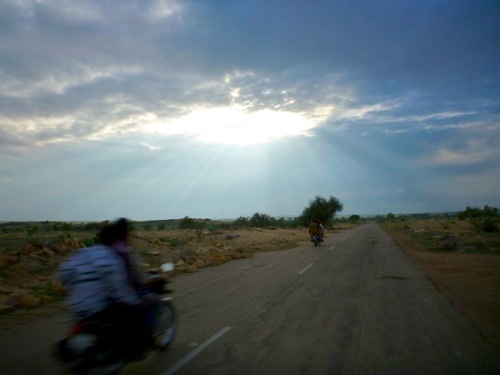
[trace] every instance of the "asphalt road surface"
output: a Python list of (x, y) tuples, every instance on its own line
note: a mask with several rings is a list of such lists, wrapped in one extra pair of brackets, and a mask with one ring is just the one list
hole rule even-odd
[[(144, 361), (131, 364), (123, 370), (123, 374), (156, 374), (160, 375), (211, 374), (270, 374), (500, 374), (500, 355), (480, 334), (473, 324), (438, 291), (426, 276), (376, 224), (368, 224), (340, 233), (330, 234), (319, 248), (308, 242), (293, 250), (257, 254), (254, 258), (229, 262), (221, 266), (203, 269), (199, 273), (176, 276), (172, 283), (175, 301), (180, 317), (178, 336), (172, 346), (164, 353), (154, 353)], [(47, 352), (51, 344), (64, 334), (64, 316), (57, 315), (0, 332), (0, 374), (59, 374), (61, 370)]]

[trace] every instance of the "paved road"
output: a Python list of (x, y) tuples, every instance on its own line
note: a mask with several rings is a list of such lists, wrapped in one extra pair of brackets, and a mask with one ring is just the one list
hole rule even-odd
[[(127, 367), (123, 374), (241, 374), (500, 374), (500, 354), (484, 340), (469, 320), (435, 289), (429, 280), (375, 223), (328, 236), (324, 245), (315, 249), (310, 243), (289, 251), (258, 254), (252, 259), (231, 262), (218, 267), (204, 269), (199, 273), (179, 276), (172, 282), (181, 319), (178, 336), (174, 344), (168, 351)], [(62, 317), (57, 316), (52, 319), (0, 333), (0, 373), (7, 375), (34, 373), (55, 374), (57, 369), (43, 350), (59, 333)], [(31, 339), (19, 344), (20, 336)]]

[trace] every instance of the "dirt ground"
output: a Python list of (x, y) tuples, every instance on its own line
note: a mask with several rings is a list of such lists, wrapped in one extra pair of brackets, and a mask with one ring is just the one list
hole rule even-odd
[[(469, 254), (450, 252), (428, 251), (409, 237), (399, 232), (386, 230), (396, 242), (422, 269), (438, 289), (449, 298), (450, 302), (462, 311), (473, 323), (487, 340), (493, 344), (500, 352), (500, 255)], [(138, 233), (133, 244), (148, 264), (154, 264), (177, 259), (197, 253), (212, 253), (223, 249), (227, 253), (234, 250), (242, 252), (250, 249), (252, 253), (264, 251), (276, 251), (289, 249), (295, 247), (307, 237), (307, 229), (256, 229), (248, 230), (219, 231), (212, 233), (186, 232), (186, 231), (158, 233)], [(51, 315), (55, 311), (61, 311), (63, 307), (62, 299), (58, 299), (35, 309), (19, 309), (0, 316), (0, 329), (35, 316)], [(19, 265), (5, 270), (0, 281), (0, 286), (12, 288), (16, 284), (26, 284), (34, 276)], [(338, 227), (333, 231), (327, 231), (326, 236), (335, 235), (348, 227)], [(38, 274), (37, 278), (44, 280), (51, 277), (51, 274)], [(54, 261), (61, 261), (56, 257)]]
[(500, 351), (500, 255), (470, 254), (428, 251), (410, 238), (399, 233), (388, 231), (397, 244), (415, 261), (428, 276), (433, 283), (443, 294), (447, 296), (451, 303), (461, 310), (474, 324), (486, 340), (490, 342)]

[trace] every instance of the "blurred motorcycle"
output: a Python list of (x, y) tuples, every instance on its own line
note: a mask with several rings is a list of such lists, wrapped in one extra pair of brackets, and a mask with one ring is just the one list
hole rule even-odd
[(316, 235), (311, 235), (311, 242), (315, 243), (314, 244), (314, 246), (320, 246), (322, 241), (320, 235), (318, 234), (314, 234)]
[[(119, 354), (122, 349), (117, 334), (117, 323), (98, 321), (86, 321), (84, 322), (76, 322), (71, 328), (68, 336), (56, 344), (56, 354), (70, 372), (78, 374), (85, 374), (92, 371), (98, 374), (117, 374), (128, 362)], [(172, 299), (169, 295), (174, 291), (167, 289), (168, 279), (163, 279), (159, 282), (155, 282), (150, 285), (143, 287), (142, 293), (154, 293), (161, 297), (155, 311), (154, 323), (151, 337), (153, 345), (148, 350), (156, 350), (163, 351), (171, 344), (175, 337), (177, 329), (178, 315)], [(173, 271), (174, 267), (173, 263), (167, 263), (160, 266), (160, 271), (164, 273)], [(160, 272), (148, 272), (149, 277), (159, 276)]]

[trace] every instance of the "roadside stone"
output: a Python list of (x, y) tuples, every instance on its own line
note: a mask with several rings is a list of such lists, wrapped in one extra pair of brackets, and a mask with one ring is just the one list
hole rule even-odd
[(46, 295), (42, 295), (40, 298), (42, 304), (46, 304), (51, 302), (53, 301), (53, 297)]
[(37, 279), (39, 281), (43, 281), (41, 282), (47, 281), (51, 281), (55, 278), (54, 277), (53, 275), (45, 275), (43, 276), (38, 276)]
[(206, 266), (205, 260), (204, 262), (202, 259), (196, 259), (196, 260), (193, 264), (194, 266), (198, 268), (202, 268)]
[(461, 250), (466, 251), (475, 251), (484, 248), (485, 246), (484, 242), (480, 241), (475, 241), (477, 242), (469, 242), (465, 243), (461, 246), (460, 247)]
[(21, 256), (20, 259), (20, 263), (24, 265), (29, 272), (34, 272), (39, 271), (42, 267), (41, 262), (30, 257), (26, 256)]
[(174, 269), (174, 272), (177, 273), (184, 273), (186, 269), (186, 268), (187, 267), (183, 266), (176, 265)]
[(24, 255), (26, 256), (36, 252), (39, 250), (38, 247), (37, 247), (32, 244), (28, 244), (24, 246), (19, 250), (19, 254)]
[(48, 247), (47, 246), (43, 246), (42, 249), (43, 253), (44, 253), (50, 257), (51, 257), (55, 256), (56, 253)]
[(0, 315), (9, 313), (14, 310), (15, 310), (16, 306), (14, 305), (0, 305)]
[(3, 257), (2, 255), (0, 262), (2, 268), (8, 268), (18, 263), (20, 258), (19, 257), (18, 255), (4, 255)]
[(245, 258), (251, 258), (253, 257), (253, 253), (251, 252), (246, 252), (242, 254), (242, 257)]
[(14, 291), (12, 287), (7, 286), (3, 285), (0, 285), (0, 293), (5, 294), (10, 294), (14, 292), (12, 291)]
[(185, 267), (185, 272), (192, 273), (197, 272), (198, 270), (196, 266), (192, 265), (189, 265)]
[(25, 308), (35, 308), (39, 307), (41, 303), (41, 299), (30, 295), (21, 295), (17, 297), (17, 301), (20, 307)]
[(64, 240), (64, 244), (71, 250), (75, 250), (77, 249), (84, 248), (85, 246), (84, 244), (74, 238), (69, 238)]
[(32, 253), (28, 255), (29, 258), (34, 259), (41, 262), (45, 262), (47, 259), (44, 257), (38, 254)]
[(50, 246), (53, 251), (59, 254), (65, 254), (69, 252), (70, 250), (70, 248), (63, 243), (52, 243)]
[(238, 251), (237, 250), (233, 250), (230, 254), (231, 258), (235, 259), (239, 259), (242, 258), (242, 254)]
[(157, 250), (150, 250), (146, 253), (149, 255), (155, 256), (159, 256), (160, 254), (161, 253)]
[(63, 287), (58, 281), (54, 280), (51, 283), (51, 289), (53, 294), (57, 296), (63, 296), (65, 295), (65, 291)]
[(241, 235), (237, 233), (234, 233), (226, 235), (226, 237), (224, 237), (228, 240), (231, 240), (237, 238), (241, 237), (239, 236)]

